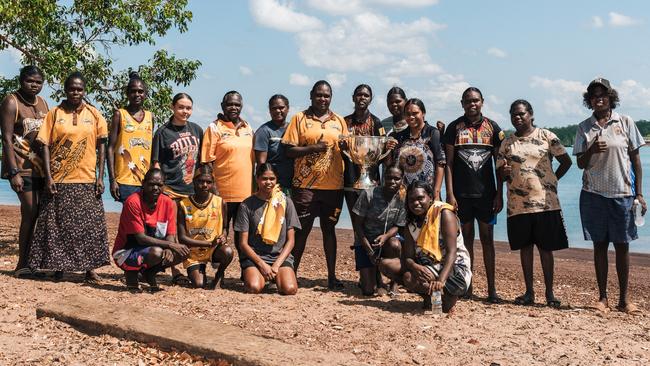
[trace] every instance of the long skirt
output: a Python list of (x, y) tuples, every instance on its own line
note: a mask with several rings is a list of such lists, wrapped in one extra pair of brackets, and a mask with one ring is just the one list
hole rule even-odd
[(70, 272), (92, 270), (109, 264), (107, 233), (103, 203), (100, 197), (96, 196), (94, 184), (69, 184), (57, 184), (58, 193), (52, 197), (45, 192), (31, 245), (28, 264), (31, 268)]

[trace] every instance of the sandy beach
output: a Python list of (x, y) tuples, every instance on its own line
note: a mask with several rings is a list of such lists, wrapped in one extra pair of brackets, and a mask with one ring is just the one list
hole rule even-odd
[[(226, 288), (214, 291), (198, 290), (169, 286), (169, 274), (159, 276), (165, 291), (153, 294), (146, 293), (134, 295), (124, 291), (119, 269), (107, 266), (98, 270), (105, 283), (93, 288), (82, 283), (83, 274), (66, 274), (63, 281), (16, 279), (10, 275), (17, 261), (17, 239), (20, 216), (18, 206), (0, 206), (0, 343), (0, 365), (64, 365), (225, 364), (186, 354), (179, 350), (160, 350), (154, 345), (145, 345), (104, 335), (87, 335), (65, 324), (47, 318), (36, 319), (35, 308), (69, 293), (82, 293), (86, 296), (104, 301), (107, 307), (118, 307), (124, 303), (150, 307), (200, 319), (207, 319), (236, 326), (247, 332), (322, 351), (351, 353), (361, 362), (373, 365), (411, 364), (416, 365), (446, 364), (489, 365), (646, 365), (650, 363), (650, 254), (632, 254), (630, 291), (633, 302), (643, 310), (644, 315), (630, 316), (613, 310), (619, 298), (614, 263), (610, 258), (610, 313), (600, 314), (589, 309), (597, 294), (591, 250), (569, 249), (556, 254), (556, 295), (564, 302), (560, 310), (543, 307), (544, 291), (538, 256), (535, 260), (535, 282), (538, 306), (529, 307), (514, 306), (511, 301), (524, 290), (518, 252), (511, 252), (505, 243), (498, 243), (497, 260), (497, 289), (506, 302), (501, 305), (489, 305), (480, 300), (485, 296), (485, 278), (481, 259), (476, 263), (474, 282), (476, 300), (459, 302), (453, 317), (436, 317), (420, 310), (421, 301), (417, 295), (402, 293), (398, 298), (382, 297), (363, 297), (356, 285), (353, 254), (349, 248), (353, 233), (348, 230), (338, 230), (338, 274), (347, 287), (341, 292), (327, 291), (325, 263), (318, 228), (312, 232), (299, 276), (300, 290), (296, 296), (283, 297), (271, 292), (258, 295), (244, 295), (239, 277), (239, 267), (236, 259), (226, 272)], [(110, 243), (115, 238), (119, 216), (109, 212), (107, 218)]]

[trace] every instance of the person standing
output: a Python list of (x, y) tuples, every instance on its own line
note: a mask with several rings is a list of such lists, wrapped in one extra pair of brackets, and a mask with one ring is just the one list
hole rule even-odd
[(407, 101), (404, 108), (404, 113), (408, 128), (394, 135), (398, 145), (393, 152), (391, 161), (396, 163), (404, 170), (404, 183), (407, 185), (418, 179), (430, 185), (436, 200), (440, 200), (440, 194), (445, 168), (445, 157), (440, 140), (440, 133), (438, 129), (430, 125), (426, 120), (426, 109), (424, 104), (420, 99), (412, 98)]
[[(164, 181), (164, 188), (163, 193), (175, 201), (185, 198), (194, 193), (193, 178), (196, 169), (199, 164), (199, 157), (203, 135), (203, 129), (197, 124), (189, 121), (193, 108), (193, 100), (187, 93), (177, 93), (172, 100), (172, 115), (167, 123), (157, 129), (154, 134), (151, 159), (153, 167), (160, 168), (163, 173)], [(190, 280), (175, 266), (171, 266), (173, 284), (190, 285)]]
[[(534, 125), (533, 108), (528, 101), (519, 99), (513, 102), (510, 108), (511, 122), (516, 131), (503, 141), (498, 152), (496, 165), (503, 180), (508, 182), (507, 226), (509, 243), (512, 250), (519, 250), (526, 288), (526, 292), (513, 301), (518, 305), (533, 305), (535, 300), (533, 280), (533, 248), (537, 245), (542, 266), (546, 291), (546, 305), (557, 308), (562, 304), (555, 296), (553, 291), (554, 265), (553, 251), (568, 248), (568, 240), (557, 191), (558, 180), (567, 172), (572, 163), (568, 154), (557, 136), (549, 130), (538, 128)], [(553, 156), (559, 161), (559, 166), (554, 173), (552, 166)]]
[(337, 244), (335, 228), (339, 218), (343, 202), (343, 175), (344, 165), (339, 148), (339, 136), (347, 131), (347, 125), (343, 118), (329, 109), (333, 91), (327, 81), (321, 80), (315, 83), (310, 93), (311, 105), (308, 109), (293, 116), (282, 140), (283, 144), (288, 145), (287, 156), (295, 158), (294, 176), (292, 184), (292, 197), (300, 220), (301, 228), (296, 235), (295, 246), (292, 253), (295, 258), (295, 267), (296, 274), (315, 218), (319, 218), (322, 234), (328, 274), (328, 289), (343, 289), (343, 283), (336, 278), (336, 258)]
[[(348, 134), (356, 136), (385, 136), (385, 131), (379, 119), (369, 111), (369, 107), (372, 101), (373, 96), (371, 86), (364, 84), (360, 84), (355, 89), (352, 98), (354, 105), (354, 112), (344, 118), (348, 128)], [(355, 183), (360, 177), (361, 167), (353, 162), (348, 156), (343, 155), (344, 166), (344, 195), (346, 204), (354, 227), (359, 219), (353, 209), (362, 191), (353, 187)], [(380, 183), (379, 165), (376, 165), (369, 170), (369, 176), (373, 182)]]
[(404, 118), (404, 107), (407, 100), (406, 94), (402, 88), (395, 86), (390, 89), (387, 94), (387, 107), (391, 115), (380, 122), (389, 136), (396, 134), (408, 128), (408, 125)]
[[(584, 238), (593, 242), (594, 248), (594, 261), (599, 293), (599, 298), (594, 307), (597, 311), (605, 312), (609, 310), (607, 291), (608, 263), (608, 249), (610, 241), (614, 244), (620, 295), (617, 310), (634, 315), (640, 313), (638, 307), (630, 301), (628, 291), (629, 269), (629, 242), (638, 238), (637, 230), (632, 212), (634, 200), (638, 200), (644, 215), (647, 210), (647, 205), (643, 195), (642, 179), (643, 175), (639, 149), (646, 142), (631, 117), (614, 112), (619, 103), (619, 96), (608, 80), (603, 78), (596, 78), (589, 85), (583, 96), (583, 102), (586, 107), (593, 110), (593, 114), (578, 125), (573, 152), (577, 157), (578, 168), (583, 169), (583, 184), (580, 196), (580, 212)], [(634, 181), (631, 177), (631, 168), (634, 172)]]
[(14, 271), (14, 277), (28, 277), (36, 274), (27, 264), (30, 243), (36, 221), (41, 193), (44, 187), (44, 176), (43, 163), (35, 139), (40, 129), (49, 108), (45, 100), (38, 95), (42, 90), (44, 79), (42, 71), (34, 66), (25, 66), (20, 70), (19, 79), (20, 87), (17, 91), (6, 96), (0, 105), (0, 126), (2, 130), (2, 178), (10, 180), (11, 187), (19, 198), (21, 210), (21, 221), (18, 241), (19, 247), (18, 262)]
[[(492, 303), (501, 303), (495, 284), (495, 253), (493, 236), (493, 227), (496, 222), (496, 215), (501, 211), (503, 204), (501, 188), (502, 184), (495, 184), (495, 172), (493, 163), (501, 143), (505, 135), (497, 123), (484, 116), (481, 111), (484, 100), (479, 88), (471, 87), (463, 91), (461, 104), (465, 112), (463, 116), (450, 123), (443, 137), (447, 160), (446, 184), (447, 192), (447, 202), (457, 208), (462, 227), (464, 241), (474, 264), (473, 242), (475, 237), (474, 220), (478, 221), (480, 242), (481, 241), (488, 288), (487, 302)], [(466, 297), (471, 297), (474, 290), (471, 285)]]
[(85, 281), (94, 284), (99, 283), (100, 279), (94, 270), (109, 263), (107, 232), (103, 203), (101, 197), (104, 190), (103, 175), (106, 149), (105, 144), (108, 134), (106, 121), (99, 111), (84, 101), (86, 81), (81, 73), (75, 72), (69, 75), (64, 83), (65, 100), (58, 106), (48, 112), (36, 138), (42, 145), (42, 156), (46, 181), (46, 193), (36, 226), (29, 255), (29, 268), (55, 270), (55, 279), (60, 280), (63, 276), (63, 272), (85, 271)]
[[(231, 223), (235, 220), (239, 206), (243, 200), (249, 197), (252, 192), (253, 168), (254, 157), (253, 148), (253, 131), (249, 124), (239, 116), (243, 107), (243, 101), (241, 95), (236, 91), (229, 91), (224, 95), (221, 105), (222, 110), (217, 119), (209, 125), (205, 132), (201, 153), (201, 163), (212, 164), (216, 188), (220, 197), (226, 202), (227, 208), (226, 220), (223, 224), (227, 234)], [(234, 235), (235, 246), (238, 250), (239, 234), (236, 230)]]
[(110, 193), (115, 200), (123, 203), (131, 194), (140, 190), (145, 173), (149, 170), (151, 160), (153, 129), (153, 116), (151, 112), (144, 109), (143, 104), (147, 97), (147, 86), (136, 72), (130, 72), (126, 91), (128, 102), (127, 107), (116, 110), (112, 119), (109, 140), (107, 157), (110, 186)]
[(161, 169), (165, 178), (164, 194), (175, 200), (186, 197), (194, 193), (192, 180), (197, 165), (203, 137), (203, 129), (195, 123), (188, 121), (192, 113), (193, 99), (187, 93), (177, 93), (172, 100), (172, 109), (173, 113), (168, 122), (156, 130), (154, 134), (151, 159), (153, 166)]
[(286, 155), (286, 146), (281, 141), (288, 125), (286, 118), (289, 112), (289, 101), (284, 95), (276, 94), (269, 99), (269, 112), (271, 116), (271, 120), (262, 125), (255, 133), (254, 138), (254, 147), (256, 164), (260, 165), (267, 162), (271, 164), (278, 173), (278, 182), (286, 194), (290, 194), (291, 184), (293, 177), (294, 159), (290, 158)]

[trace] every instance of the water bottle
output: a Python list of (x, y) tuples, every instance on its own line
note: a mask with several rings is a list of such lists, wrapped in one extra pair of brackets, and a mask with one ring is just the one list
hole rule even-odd
[(634, 210), (634, 220), (635, 224), (637, 227), (641, 227), (645, 224), (645, 220), (642, 214), (642, 207), (638, 200), (639, 199), (635, 199), (633, 204)]
[(441, 292), (439, 291), (433, 291), (431, 295), (432, 305), (432, 313), (435, 314), (442, 314), (442, 303)]

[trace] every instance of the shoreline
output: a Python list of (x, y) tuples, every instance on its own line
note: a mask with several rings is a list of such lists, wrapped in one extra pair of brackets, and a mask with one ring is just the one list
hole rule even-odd
[[(569, 248), (564, 250), (554, 252), (556, 258), (589, 260), (593, 263), (593, 252), (592, 248), (580, 246), (573, 246), (569, 242)], [(647, 252), (635, 251), (635, 246), (644, 245), (638, 241), (630, 243), (630, 259), (632, 264), (637, 264), (646, 267), (650, 266), (650, 247)], [(512, 252), (507, 241), (499, 240), (495, 240), (495, 249), (497, 253)], [(105, 211), (107, 223), (111, 220), (111, 216), (115, 215), (115, 220), (119, 221), (120, 212), (114, 211)], [(337, 234), (343, 234), (344, 237), (352, 234), (353, 230), (349, 228), (336, 227)], [(7, 204), (0, 204), (0, 210), (18, 210), (19, 205)], [(475, 240), (475, 246), (481, 246), (478, 236)], [(613, 243), (609, 248), (609, 252), (614, 253)], [(114, 239), (109, 236), (109, 244)], [(320, 227), (316, 222), (313, 227)], [(19, 212), (17, 214), (19, 218)]]

